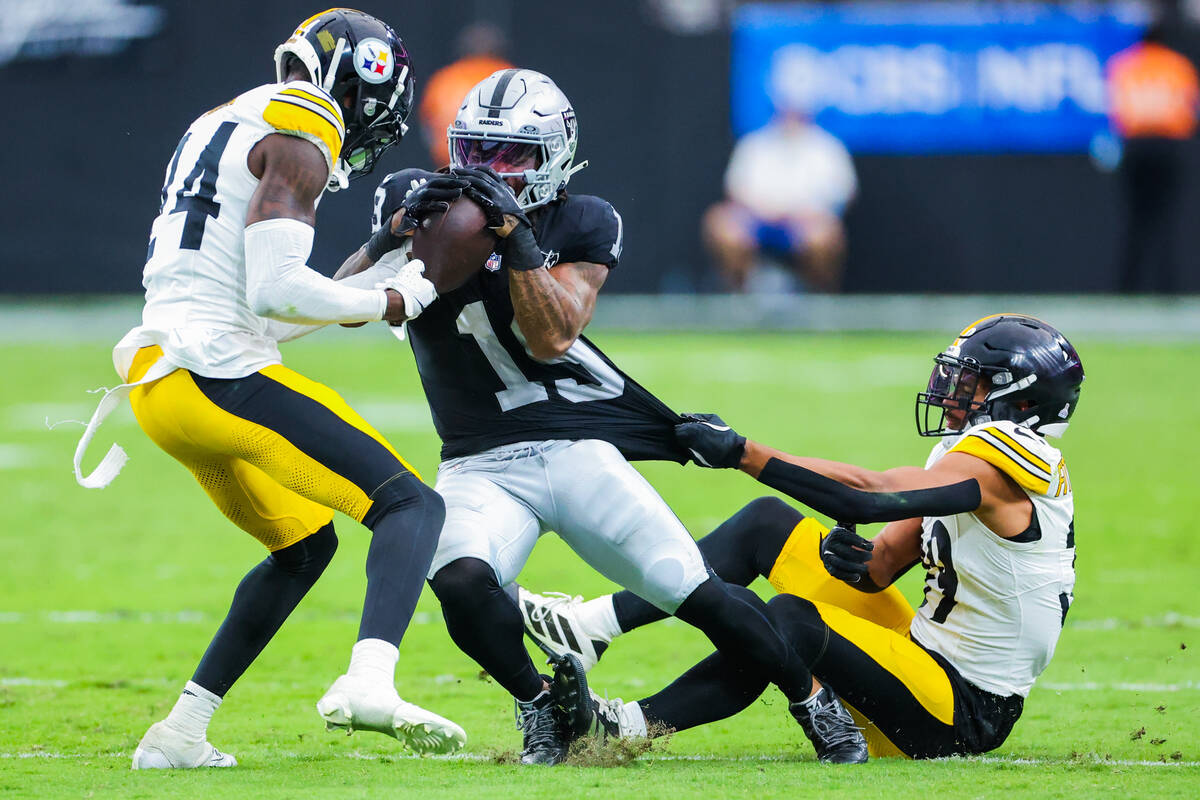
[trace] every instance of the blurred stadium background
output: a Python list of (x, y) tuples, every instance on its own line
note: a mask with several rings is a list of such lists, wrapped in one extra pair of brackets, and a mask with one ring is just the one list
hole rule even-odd
[[(810, 114), (850, 149), (860, 187), (845, 219), (848, 242), (843, 287), (848, 294), (942, 293), (1097, 294), (1116, 292), (1125, 225), (1120, 180), (1112, 169), (1119, 148), (1106, 117), (1105, 60), (1134, 41), (1152, 18), (1165, 21), (1169, 46), (1188, 55), (1200, 52), (1200, 35), (1191, 20), (1200, 3), (1032, 2), (735, 3), (730, 0), (631, 0), (565, 4), (552, 0), (476, 0), (452, 3), (364, 2), (359, 6), (393, 23), (414, 56), (419, 98), (434, 71), (456, 60), (459, 34), (474, 22), (489, 22), (507, 37), (507, 59), (551, 74), (574, 102), (582, 130), (578, 158), (591, 160), (571, 189), (607, 197), (622, 213), (626, 224), (625, 257), (605, 293), (710, 293), (723, 288), (700, 238), (701, 215), (722, 196), (722, 177), (736, 137), (766, 123), (778, 107)], [(0, 129), (8, 189), (0, 198), (4, 294), (138, 294), (147, 233), (169, 154), (195, 114), (273, 77), (272, 50), (315, 5), (289, 0), (183, 2), (168, 0), (0, 0), (0, 83), (13, 111)], [(330, 273), (365, 237), (374, 178), (405, 165), (431, 166), (427, 137), (414, 116), (414, 131), (384, 159), (382, 171), (321, 206), (313, 265)], [(1194, 251), (1200, 206), (1200, 149), (1193, 140), (1182, 144), (1175, 293), (1200, 291)], [(797, 323), (794, 315), (767, 310), (760, 320)], [(954, 315), (937, 319), (935, 327), (958, 325)]]

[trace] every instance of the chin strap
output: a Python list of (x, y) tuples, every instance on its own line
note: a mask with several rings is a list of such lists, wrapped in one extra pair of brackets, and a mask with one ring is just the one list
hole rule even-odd
[(331, 172), (327, 186), (327, 191), (333, 193), (348, 188), (349, 184), (349, 176), (350, 168), (344, 159), (339, 159)]
[(589, 160), (585, 160), (574, 166), (564, 175), (564, 182), (569, 180), (572, 176), (589, 165)]

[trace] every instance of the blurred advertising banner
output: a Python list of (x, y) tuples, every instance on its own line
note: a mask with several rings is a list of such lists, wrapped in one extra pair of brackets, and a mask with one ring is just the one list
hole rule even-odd
[(734, 18), (732, 65), (732, 119), (736, 135), (762, 127), (778, 109), (802, 112), (844, 141), (853, 152), (868, 153), (1085, 152), (1094, 136), (1107, 129), (1104, 63), (1112, 55), (1136, 41), (1147, 22), (1143, 6), (1131, 3), (1049, 5), (1045, 3), (898, 3), (754, 4), (739, 7)]

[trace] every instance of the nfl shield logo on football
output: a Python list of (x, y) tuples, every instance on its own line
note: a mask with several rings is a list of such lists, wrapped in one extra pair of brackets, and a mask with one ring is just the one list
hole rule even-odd
[(500, 270), (502, 256), (494, 251), (488, 258), (484, 266), (488, 271), (495, 272)]
[(354, 65), (357, 73), (365, 81), (372, 84), (379, 84), (388, 80), (392, 75), (394, 68), (394, 59), (391, 50), (387, 44), (376, 38), (366, 38), (359, 42), (354, 52)]

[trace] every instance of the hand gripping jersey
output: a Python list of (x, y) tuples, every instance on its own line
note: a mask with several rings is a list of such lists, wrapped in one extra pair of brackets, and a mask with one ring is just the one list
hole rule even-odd
[(948, 452), (962, 452), (982, 458), (1012, 478), (1029, 496), (1035, 510), (1028, 530), (1010, 539), (1000, 538), (971, 513), (923, 519), (923, 562), (927, 572), (924, 601), (910, 625), (914, 640), (948, 659), (969, 682), (993, 694), (1027, 696), (1035, 680), (1050, 661), (1073, 597), (1075, 552), (1072, 489), (1062, 454), (1041, 436), (1024, 427), (1008, 421), (983, 423), (936, 444), (925, 468), (929, 468)]
[[(581, 336), (562, 357), (542, 362), (530, 356), (515, 318), (508, 287), (509, 274), (499, 256), (493, 256), (485, 267), (460, 288), (441, 296), (408, 326), (420, 376), (442, 444), (442, 459), (471, 455), (498, 446), (531, 440), (600, 439), (615, 445), (627, 459), (686, 461), (687, 455), (674, 441), (673, 427), (681, 418), (617, 367), (585, 337)], [(622, 250), (622, 220), (605, 200), (588, 195), (568, 195), (546, 205), (532, 216), (536, 237), (547, 263), (593, 262), (615, 268)], [(376, 194), (376, 226), (401, 205), (410, 180), (430, 174), (408, 169), (387, 177)]]
[(331, 169), (338, 157), (344, 135), (343, 117), (327, 93), (309, 82), (293, 81), (257, 87), (200, 117), (187, 129), (167, 167), (159, 213), (152, 225), (143, 282), (147, 292), (142, 325), (126, 335), (113, 355), (119, 372), (125, 376), (132, 353), (142, 346), (158, 344), (169, 362), (210, 378), (238, 378), (281, 360), (269, 320), (255, 314), (247, 303), (244, 234), (248, 204), (259, 182), (246, 165), (249, 152), (262, 138), (273, 133), (285, 133), (306, 139), (318, 147)]

